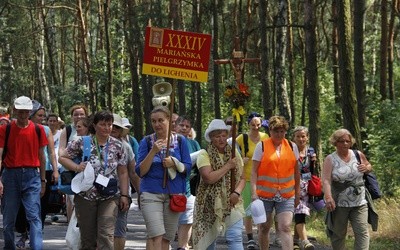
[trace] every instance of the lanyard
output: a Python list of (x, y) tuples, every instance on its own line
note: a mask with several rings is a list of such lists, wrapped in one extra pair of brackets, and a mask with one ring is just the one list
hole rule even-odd
[[(94, 137), (94, 141), (96, 146), (96, 150), (100, 163), (100, 165), (102, 165), (101, 161), (103, 157), (101, 156), (103, 156), (102, 152), (103, 152), (99, 146), (97, 141), (97, 137), (95, 135)], [(104, 166), (104, 171), (108, 170), (107, 169), (108, 157), (108, 151), (109, 141), (107, 138), (107, 141), (105, 149)]]

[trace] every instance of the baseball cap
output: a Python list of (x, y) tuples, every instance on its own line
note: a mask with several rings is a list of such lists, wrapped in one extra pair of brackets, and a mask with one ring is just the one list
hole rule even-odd
[(266, 216), (265, 208), (263, 203), (260, 199), (256, 199), (258, 200), (255, 200), (250, 204), (251, 208), (251, 213), (254, 224), (259, 224), (264, 223), (267, 221)]
[(32, 110), (33, 108), (32, 100), (28, 97), (24, 96), (21, 96), (16, 99), (15, 98), (14, 104), (14, 108), (18, 110)]

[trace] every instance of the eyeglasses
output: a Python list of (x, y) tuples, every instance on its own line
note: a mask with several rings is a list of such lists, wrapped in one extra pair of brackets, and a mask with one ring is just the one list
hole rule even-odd
[(352, 142), (349, 140), (339, 140), (336, 142), (341, 143), (346, 143), (350, 144)]

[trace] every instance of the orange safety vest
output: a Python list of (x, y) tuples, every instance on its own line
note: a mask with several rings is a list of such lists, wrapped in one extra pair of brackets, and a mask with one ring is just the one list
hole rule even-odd
[(258, 169), (257, 188), (257, 196), (264, 198), (272, 198), (278, 193), (284, 198), (292, 198), (295, 194), (295, 177), (294, 177), (297, 161), (289, 141), (285, 139), (282, 141), (280, 153), (280, 157), (278, 157), (275, 147), (271, 139), (269, 138), (262, 141), (263, 145), (263, 155)]

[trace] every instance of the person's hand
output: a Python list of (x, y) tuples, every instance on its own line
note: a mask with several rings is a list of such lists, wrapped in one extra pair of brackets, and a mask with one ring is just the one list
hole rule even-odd
[(160, 152), (164, 146), (165, 149), (166, 145), (166, 144), (165, 140), (161, 139), (160, 139), (156, 141), (155, 141), (153, 145), (152, 150), (156, 151), (154, 152), (156, 153)]
[(59, 176), (59, 172), (57, 171), (53, 171), (52, 178), (52, 182), (55, 184), (59, 183), (58, 182)]
[(77, 173), (84, 171), (86, 167), (86, 162), (83, 162), (79, 163), (76, 167), (75, 172), (79, 172)]
[(249, 157), (243, 157), (243, 163), (246, 164), (247, 164), (250, 159)]
[(367, 167), (369, 166), (366, 164), (360, 163), (362, 164), (358, 164), (357, 168), (359, 172), (364, 173), (368, 172), (371, 170)]
[(327, 211), (331, 212), (331, 211), (335, 210), (336, 207), (334, 199), (330, 196), (325, 196), (324, 200), (325, 200), (326, 207)]
[(234, 169), (236, 168), (236, 164), (237, 158), (235, 157), (236, 158), (231, 158), (231, 159), (227, 161), (226, 165), (228, 166), (228, 169)]
[(169, 157), (167, 157), (163, 159), (163, 166), (166, 168), (170, 168), (175, 166), (175, 162), (173, 160), (171, 156)]
[(126, 211), (128, 210), (130, 205), (129, 198), (125, 196), (121, 196), (120, 199), (119, 203), (119, 207), (121, 211)]
[(46, 182), (41, 182), (41, 186), (40, 197), (43, 197), (45, 193), (46, 189)]
[(229, 199), (230, 203), (230, 205), (232, 208), (236, 206), (235, 205), (239, 202), (239, 195), (237, 193), (233, 192), (230, 195)]
[(259, 199), (259, 196), (255, 193), (256, 194), (252, 194), (251, 197), (252, 201)]
[(1, 180), (0, 181), (0, 196), (4, 195), (3, 194), (3, 184)]
[(295, 195), (297, 196), (295, 196), (294, 206), (296, 209), (297, 207), (300, 203), (300, 196)]

